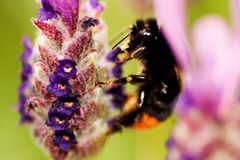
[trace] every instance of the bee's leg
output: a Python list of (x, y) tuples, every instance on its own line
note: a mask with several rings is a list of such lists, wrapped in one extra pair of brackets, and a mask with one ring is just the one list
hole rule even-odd
[(139, 84), (144, 83), (148, 80), (147, 79), (145, 75), (129, 75), (129, 76), (116, 79), (110, 80), (106, 83), (112, 85), (122, 85), (127, 83), (134, 84)]
[(120, 59), (114, 63), (120, 64), (124, 63), (132, 59), (134, 59), (140, 57), (145, 49), (145, 47), (141, 47), (139, 48), (133, 52), (131, 53), (130, 53), (121, 59)]
[(130, 112), (119, 116), (108, 121), (109, 129), (110, 127), (109, 134), (110, 134), (120, 131), (125, 127), (130, 127), (134, 125), (136, 120), (137, 119), (140, 114), (141, 116), (141, 110), (137, 109), (135, 110)]

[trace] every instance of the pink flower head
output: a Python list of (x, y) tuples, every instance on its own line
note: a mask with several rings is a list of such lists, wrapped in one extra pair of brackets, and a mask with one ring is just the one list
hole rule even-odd
[[(164, 31), (170, 43), (175, 51), (175, 55), (182, 67), (184, 78), (183, 85), (184, 91), (182, 95), (186, 94), (188, 98), (186, 101), (201, 104), (200, 106), (209, 108), (209, 106), (214, 106), (214, 110), (228, 101), (229, 96), (224, 94), (233, 94), (229, 97), (232, 97), (235, 93), (232, 88), (237, 88), (236, 83), (239, 76), (239, 64), (237, 60), (240, 56), (237, 51), (239, 46), (237, 41), (238, 37), (236, 37), (222, 18), (215, 16), (208, 16), (203, 18), (196, 23), (192, 31), (192, 37), (187, 37), (186, 29), (187, 30), (185, 19), (185, 6), (187, 1), (181, 0), (176, 1), (172, 0), (168, 1), (162, 0), (164, 1), (155, 1), (156, 5), (156, 14), (160, 25)], [(189, 40), (191, 39), (191, 47)], [(231, 92), (227, 91), (231, 88)]]
[(240, 148), (239, 144), (234, 142), (234, 139), (239, 139), (240, 132), (240, 128), (238, 124), (240, 118), (235, 115), (240, 112), (239, 105), (239, 93), (240, 65), (239, 61), (240, 57), (239, 24), (240, 17), (239, 6), (239, 0), (233, 1), (235, 4), (235, 12), (236, 31), (232, 30), (220, 16), (207, 16), (197, 21), (194, 26), (190, 37), (187, 36), (187, 29), (185, 21), (186, 17), (185, 13), (187, 0), (155, 0), (155, 10), (158, 21), (175, 52), (175, 56), (182, 68), (183, 84), (183, 89), (176, 104), (176, 110), (179, 116), (179, 120), (176, 125), (169, 144), (170, 151), (169, 154), (169, 159), (214, 159), (220, 154), (226, 158), (223, 159), (239, 158), (239, 154)]

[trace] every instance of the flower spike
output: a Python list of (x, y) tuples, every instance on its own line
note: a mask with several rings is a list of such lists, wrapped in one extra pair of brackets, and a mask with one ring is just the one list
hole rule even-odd
[(103, 8), (99, 2), (95, 1), (93, 7), (89, 6), (91, 0), (41, 0), (42, 7), (37, 13), (41, 16), (33, 21), (39, 31), (32, 49), (30, 42), (27, 38), (24, 38), (24, 43), (25, 51), (20, 58), (22, 62), (21, 81), (19, 88), (19, 101), (17, 107), (21, 115), (21, 122), (29, 122), (33, 130), (34, 136), (40, 143), (50, 154), (53, 159), (63, 160), (68, 159), (82, 159), (97, 152), (103, 146), (104, 142), (107, 137), (108, 127), (107, 122), (111, 115), (110, 99), (105, 93), (107, 88), (96, 84), (100, 81), (108, 81), (110, 74), (110, 66), (105, 59), (105, 53), (107, 53), (105, 27), (103, 20), (99, 19)]

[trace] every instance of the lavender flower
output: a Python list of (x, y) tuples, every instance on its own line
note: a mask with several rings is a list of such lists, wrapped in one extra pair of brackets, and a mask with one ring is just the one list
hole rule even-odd
[(178, 116), (178, 121), (168, 143), (169, 150), (168, 159), (172, 160), (193, 159), (199, 159), (203, 160), (208, 159), (239, 159), (240, 155), (240, 146), (238, 142), (240, 133), (239, 122), (239, 91), (240, 65), (239, 61), (240, 57), (239, 51), (240, 47), (239, 34), (239, 21), (240, 17), (239, 8), (239, 0), (232, 1), (236, 10), (234, 11), (235, 15), (236, 29), (234, 33), (222, 18), (217, 16), (207, 16), (197, 21), (193, 29), (193, 33), (191, 39), (194, 41), (190, 43), (186, 32), (185, 13), (187, 1), (181, 0), (175, 0), (161, 1), (155, 0), (156, 14), (162, 27), (164, 32), (173, 48), (176, 57), (183, 71), (183, 90), (176, 104), (176, 112)]
[(90, 0), (90, 3), (92, 7), (100, 11), (103, 11), (104, 8), (103, 5), (100, 4), (98, 0)]
[(21, 116), (21, 118), (20, 122), (24, 123), (26, 122), (30, 122), (32, 121), (32, 117), (26, 112), (25, 107), (26, 99), (27, 99), (24, 95), (20, 94), (19, 97), (19, 103), (17, 105), (17, 109), (18, 109)]
[(74, 144), (77, 144), (77, 142), (73, 132), (71, 131), (73, 130), (64, 129), (66, 130), (60, 130), (55, 132), (54, 138), (53, 138), (56, 143), (60, 146), (61, 150), (65, 151), (69, 150), (69, 147)]
[(49, 1), (50, 0), (41, 0), (42, 5), (43, 7), (38, 10), (38, 14), (40, 15), (40, 19), (39, 17), (38, 21), (42, 21), (50, 19), (56, 19), (57, 17), (57, 15)]
[(49, 93), (52, 93), (59, 97), (60, 96), (65, 96), (69, 94), (70, 92), (71, 94), (71, 87), (68, 81), (68, 78), (63, 75), (59, 74), (55, 75), (50, 75), (50, 82), (51, 82), (47, 87)]
[(76, 75), (77, 71), (76, 66), (76, 62), (72, 61), (74, 60), (67, 59), (63, 59), (65, 60), (61, 60), (60, 59), (59, 64), (57, 67), (57, 72), (60, 74), (66, 76), (64, 77), (68, 77), (71, 76)]
[(31, 56), (32, 52), (32, 49), (30, 41), (28, 37), (24, 37), (23, 40), (23, 45), (24, 43), (25, 52), (20, 56), (20, 60), (21, 59), (23, 68), (21, 72), (21, 77), (23, 81), (27, 81), (29, 76), (32, 72), (32, 68), (28, 61)]
[(78, 99), (76, 98), (78, 97), (72, 96), (70, 97), (62, 97), (58, 98), (57, 102), (56, 103), (56, 108), (57, 106), (60, 110), (60, 111), (64, 113), (68, 116), (73, 115), (71, 114), (79, 108), (78, 102), (79, 103)]
[(105, 56), (107, 45), (105, 32), (106, 28), (104, 21), (100, 19), (102, 5), (97, 2), (95, 7), (90, 6), (91, 1), (65, 0), (42, 0), (42, 8), (39, 10), (40, 18), (33, 21), (39, 31), (32, 50), (29, 41), (24, 41), (26, 51), (21, 57), (23, 65), (23, 70), (21, 73), (22, 82), (19, 88), (19, 100), (18, 109), (22, 117), (22, 121), (27, 121), (31, 120), (34, 135), (39, 142), (47, 149), (53, 159), (63, 160), (68, 159), (82, 159), (98, 151), (104, 143), (109, 129), (107, 123), (111, 115), (110, 99), (105, 93), (107, 87), (98, 85), (98, 82), (104, 82), (108, 80), (111, 71), (110, 64), (106, 61)]
[(30, 122), (32, 121), (32, 117), (27, 113), (25, 109), (25, 105), (27, 98), (28, 94), (26, 94), (26, 90), (28, 89), (29, 85), (29, 77), (31, 76), (32, 72), (32, 68), (30, 64), (29, 65), (29, 60), (32, 54), (32, 49), (30, 41), (28, 37), (24, 37), (23, 40), (24, 47), (25, 49), (24, 53), (20, 56), (21, 62), (22, 60), (22, 64), (21, 79), (22, 81), (18, 89), (19, 99), (19, 103), (17, 104), (17, 108), (19, 111), (21, 115), (21, 122)]
[(49, 119), (47, 120), (46, 124), (51, 127), (55, 130), (64, 130), (67, 126), (67, 117), (65, 113), (60, 111), (58, 108), (51, 108), (48, 113), (48, 115)]

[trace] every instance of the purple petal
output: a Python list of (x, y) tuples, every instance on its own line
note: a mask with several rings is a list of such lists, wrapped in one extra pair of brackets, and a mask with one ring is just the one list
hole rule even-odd
[(164, 32), (168, 40), (174, 51), (174, 53), (182, 69), (189, 70), (191, 66), (191, 58), (189, 50), (189, 47), (186, 34), (186, 27), (185, 18), (186, 20), (185, 11), (185, 5), (186, 1), (184, 0), (155, 0), (155, 11), (156, 17)]
[(78, 104), (79, 102), (77, 98), (78, 97), (72, 96), (68, 96), (70, 97), (62, 97), (58, 98), (57, 102), (56, 103), (56, 107), (58, 107), (62, 113), (66, 114), (67, 116), (71, 116), (73, 112), (77, 110), (79, 108), (79, 104)]
[(98, 0), (90, 0), (90, 3), (92, 7), (100, 11), (103, 11), (104, 8), (103, 5), (100, 4)]
[(76, 144), (77, 144), (77, 141), (75, 136), (72, 130), (66, 129), (64, 130), (55, 131), (55, 134), (53, 138), (54, 140), (59, 146), (61, 150), (66, 151), (70, 148), (71, 145)]
[(22, 62), (22, 70), (20, 76), (21, 74), (21, 78), (23, 82), (24, 81), (28, 80), (29, 76), (32, 72), (32, 66), (26, 62)]
[(20, 75), (21, 77), (21, 83), (18, 89), (19, 99), (19, 101), (17, 105), (17, 109), (18, 109), (21, 115), (21, 122), (29, 122), (33, 120), (31, 116), (26, 112), (25, 108), (25, 104), (27, 99), (27, 95), (25, 94), (25, 90), (28, 88), (29, 84), (29, 77), (32, 73), (32, 67), (29, 63), (28, 61), (32, 54), (32, 49), (30, 39), (26, 36), (25, 36), (22, 41), (23, 41), (25, 51), (24, 52), (20, 57), (20, 58), (22, 62), (22, 70)]
[(30, 57), (32, 54), (32, 47), (31, 42), (28, 36), (24, 36), (22, 39), (22, 42), (24, 46), (24, 52), (20, 57), (22, 61), (26, 62), (29, 57), (30, 59)]
[(115, 48), (107, 54), (107, 55), (106, 59), (111, 62), (115, 62), (119, 60), (118, 55), (121, 51), (121, 48), (119, 47), (117, 47)]
[(53, 8), (51, 4), (50, 5), (49, 0), (43, 0), (41, 1), (43, 8), (41, 8), (38, 10), (38, 14), (41, 16), (38, 18), (38, 21), (42, 21), (50, 19), (56, 19), (57, 17), (56, 13)]
[(51, 127), (55, 130), (62, 130), (66, 128), (67, 124), (67, 120), (68, 120), (66, 115), (58, 110), (57, 108), (51, 108), (48, 113), (48, 119), (46, 123), (47, 125)]
[(122, 64), (117, 64), (112, 70), (112, 75), (117, 78), (120, 78), (121, 77), (123, 72), (122, 68)]
[(25, 96), (21, 93), (19, 93), (19, 102), (16, 107), (18, 110), (21, 116), (20, 122), (22, 123), (31, 122), (33, 121), (33, 118), (26, 112), (25, 107), (26, 100), (27, 100)]
[(19, 87), (19, 92), (23, 92), (28, 86), (29, 83), (26, 79), (24, 82), (23, 80)]
[(20, 113), (21, 113), (21, 117), (20, 121), (21, 123), (32, 122), (33, 120), (33, 119), (28, 113), (27, 114), (25, 110), (21, 110)]
[(62, 16), (65, 22), (72, 27), (74, 27), (75, 26), (77, 21), (78, 21), (78, 14), (79, 0), (49, 0), (49, 1), (53, 8), (55, 12)]
[(57, 67), (57, 73), (60, 74), (64, 75), (66, 77), (72, 76), (76, 75), (77, 71), (76, 64), (76, 62), (70, 59), (64, 59), (59, 61), (59, 65)]
[(169, 138), (166, 143), (166, 146), (168, 149), (172, 149), (173, 148), (175, 143), (173, 139), (174, 138)]
[(58, 97), (66, 96), (71, 93), (71, 86), (68, 81), (68, 78), (63, 75), (59, 74), (57, 75), (50, 75), (50, 82), (51, 82), (47, 87), (48, 92), (51, 93), (55, 94)]

